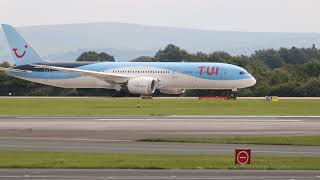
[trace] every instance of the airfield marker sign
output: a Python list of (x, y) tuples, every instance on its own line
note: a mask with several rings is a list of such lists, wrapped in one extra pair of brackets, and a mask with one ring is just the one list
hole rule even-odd
[(238, 165), (250, 164), (251, 158), (251, 150), (249, 149), (236, 149), (235, 152), (235, 164)]

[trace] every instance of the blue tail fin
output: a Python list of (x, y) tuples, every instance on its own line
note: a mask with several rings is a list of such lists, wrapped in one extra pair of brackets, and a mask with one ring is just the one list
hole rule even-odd
[(17, 66), (21, 65), (30, 64), (44, 63), (45, 62), (36, 52), (23, 38), (12, 26), (4, 24), (2, 24), (2, 27), (4, 31), (6, 37), (9, 44), (10, 50), (12, 54), (14, 62)]

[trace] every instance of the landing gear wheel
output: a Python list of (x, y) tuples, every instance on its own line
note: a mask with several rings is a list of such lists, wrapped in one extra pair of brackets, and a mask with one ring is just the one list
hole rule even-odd
[(235, 89), (234, 91), (234, 88), (231, 92), (231, 93), (229, 97), (229, 99), (236, 100), (238, 95), (238, 91)]
[(111, 96), (116, 97), (129, 97), (129, 91), (125, 88), (121, 88), (120, 91), (117, 91)]

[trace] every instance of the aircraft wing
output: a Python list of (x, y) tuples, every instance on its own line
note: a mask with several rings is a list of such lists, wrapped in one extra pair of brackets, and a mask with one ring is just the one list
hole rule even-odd
[(43, 65), (39, 65), (35, 64), (31, 66), (42, 68), (51, 69), (64, 72), (67, 73), (75, 73), (79, 74), (83, 76), (90, 76), (98, 78), (112, 84), (121, 84), (125, 83), (130, 79), (135, 77), (136, 76), (122, 75), (118, 74), (101, 72), (95, 71), (78, 69), (74, 68), (68, 68), (53, 66)]

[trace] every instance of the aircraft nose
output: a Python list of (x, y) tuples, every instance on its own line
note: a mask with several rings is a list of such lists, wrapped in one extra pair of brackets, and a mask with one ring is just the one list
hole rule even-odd
[(250, 82), (250, 86), (252, 86), (256, 84), (256, 80), (251, 74)]

